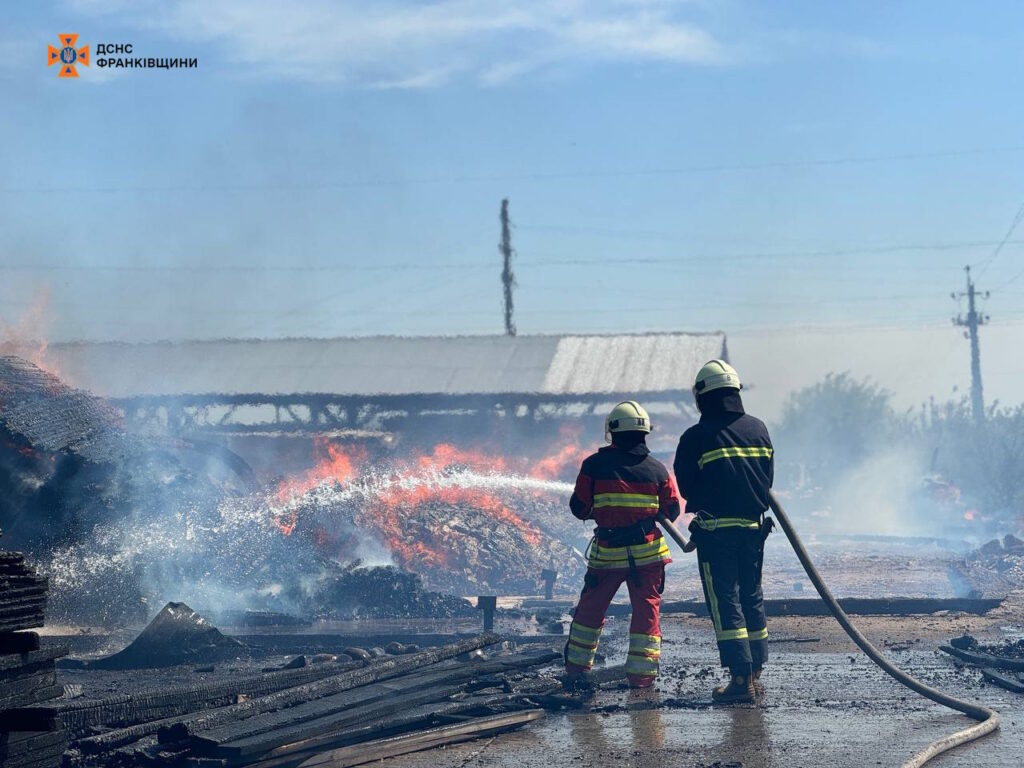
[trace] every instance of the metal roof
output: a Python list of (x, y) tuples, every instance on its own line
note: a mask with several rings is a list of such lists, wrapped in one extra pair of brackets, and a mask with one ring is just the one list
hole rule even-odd
[(399, 337), (161, 342), (140, 344), (79, 342), (51, 344), (46, 358), (73, 385), (106, 397), (228, 393), (322, 393), (364, 395), (446, 394), (451, 395), (517, 393), (560, 394), (620, 393), (688, 390), (700, 365), (725, 353), (725, 334), (716, 332), (631, 335), (579, 335)]

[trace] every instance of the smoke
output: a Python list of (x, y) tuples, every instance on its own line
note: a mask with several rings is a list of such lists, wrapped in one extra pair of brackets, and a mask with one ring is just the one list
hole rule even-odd
[(872, 454), (837, 477), (824, 492), (822, 501), (827, 514), (822, 526), (833, 532), (840, 533), (917, 537), (936, 537), (944, 535), (942, 521), (925, 496), (923, 484), (926, 468), (921, 456), (908, 446), (895, 446)]
[(0, 355), (13, 355), (28, 360), (43, 370), (59, 375), (52, 362), (47, 357), (48, 346), (53, 317), (50, 309), (51, 293), (48, 284), (37, 287), (28, 308), (14, 321), (10, 323), (0, 320)]
[[(173, 599), (216, 613), (249, 609), (275, 610), (310, 615), (344, 569), (353, 565), (395, 565), (424, 577), (427, 585), (452, 591), (474, 579), (519, 578), (519, 587), (535, 578), (550, 556), (572, 561), (572, 550), (542, 531), (549, 521), (523, 519), (539, 509), (557, 508), (566, 519), (564, 505), (572, 485), (547, 479), (485, 470), (484, 466), (501, 464), (499, 459), (439, 445), (430, 455), (414, 455), (388, 462), (369, 462), (364, 449), (344, 450), (327, 443), (318, 450), (321, 460), (316, 466), (279, 483), (246, 494), (194, 493), (176, 505), (172, 498), (142, 497), (131, 515), (114, 523), (100, 524), (74, 542), (55, 549), (43, 565), (53, 584), (54, 615), (71, 620), (91, 619), (107, 623), (139, 621)], [(475, 559), (496, 535), (508, 551), (491, 553), (485, 565)], [(574, 566), (568, 562), (560, 571), (571, 574)]]

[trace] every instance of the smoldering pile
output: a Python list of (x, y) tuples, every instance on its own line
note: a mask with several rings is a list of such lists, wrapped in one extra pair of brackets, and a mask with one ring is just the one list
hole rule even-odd
[[(468, 595), (484, 593), (537, 594), (546, 568), (560, 572), (559, 585), (573, 584), (582, 573), (588, 528), (569, 515), (566, 505), (571, 486), (553, 480), (550, 466), (532, 473), (528, 465), (512, 471), (499, 456), (465, 454), (448, 446), (436, 446), (433, 454), (359, 467), (358, 473), (344, 475), (318, 467), (283, 496), (280, 487), (258, 490), (240, 458), (156, 433), (130, 434), (109, 404), (16, 357), (0, 357), (0, 499), (13, 541), (34, 554), (53, 587), (47, 620), (80, 624), (135, 624), (149, 618), (164, 602), (181, 600), (211, 612), (248, 609), (278, 611), (307, 617), (368, 615), (375, 610), (399, 616), (458, 614), (462, 606), (429, 591)], [(398, 567), (385, 575), (350, 567), (356, 563)], [(390, 591), (392, 605), (380, 606), (368, 595)], [(352, 586), (365, 588), (366, 600), (347, 600)], [(337, 446), (327, 445), (334, 458), (346, 459)], [(405, 581), (414, 573), (423, 583)]]
[(975, 596), (1003, 596), (1015, 590), (1024, 590), (1024, 541), (1009, 533), (1002, 540), (993, 539), (968, 554), (961, 560), (952, 566), (955, 575), (967, 583)]
[(0, 501), (6, 533), (11, 544), (30, 553), (53, 584), (48, 620), (115, 622), (137, 620), (150, 612), (140, 585), (146, 567), (132, 552), (143, 548), (138, 539), (147, 522), (173, 510), (183, 517), (211, 519), (225, 495), (248, 493), (254, 485), (243, 461), (221, 450), (169, 438), (159, 432), (143, 435), (126, 431), (116, 410), (102, 399), (64, 384), (59, 378), (18, 357), (0, 355)]
[(317, 619), (441, 618), (468, 617), (478, 612), (467, 600), (425, 589), (419, 576), (388, 566), (364, 567), (357, 561), (351, 565), (330, 570), (317, 585), (315, 593), (305, 599), (308, 615)]
[(554, 569), (564, 576), (563, 582), (572, 583), (586, 568), (578, 543), (585, 547), (584, 526), (571, 517), (565, 505), (567, 494), (561, 484), (496, 473), (481, 473), (457, 464), (420, 473), (370, 472), (354, 482), (327, 481), (271, 511), (291, 536), (309, 539), (320, 554), (339, 561), (386, 556), (397, 567), (420, 576), (428, 588), (454, 594), (472, 595), (487, 591), (508, 594), (537, 594), (543, 569)]

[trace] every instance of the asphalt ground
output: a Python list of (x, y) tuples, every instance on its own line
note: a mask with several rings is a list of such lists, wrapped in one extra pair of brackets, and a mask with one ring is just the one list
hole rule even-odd
[[(917, 696), (896, 683), (861, 654), (832, 619), (787, 617), (769, 621), (772, 657), (764, 677), (768, 691), (761, 706), (713, 707), (709, 691), (721, 676), (709, 620), (672, 615), (663, 619), (662, 673), (654, 690), (636, 693), (614, 683), (596, 692), (589, 712), (551, 715), (523, 730), (475, 742), (387, 760), (386, 768), (574, 767), (617, 765), (644, 767), (765, 768), (896, 766), (933, 740), (974, 722)], [(936, 759), (932, 764), (940, 768), (1024, 766), (1024, 697), (984, 683), (976, 670), (964, 667), (936, 649), (950, 637), (969, 630), (984, 641), (1020, 636), (1024, 615), (1019, 601), (985, 617), (955, 615), (868, 617), (855, 621), (901, 666), (930, 685), (995, 708), (1002, 714), (1002, 731)], [(628, 621), (610, 619), (600, 647), (610, 665), (624, 662)]]

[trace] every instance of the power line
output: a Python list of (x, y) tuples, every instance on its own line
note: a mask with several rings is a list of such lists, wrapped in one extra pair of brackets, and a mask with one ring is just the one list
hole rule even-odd
[[(698, 263), (707, 264), (754, 260), (774, 261), (788, 259), (816, 259), (832, 257), (924, 251), (953, 250), (1001, 245), (1024, 245), (1024, 239), (1005, 239), (1001, 241), (956, 241), (944, 243), (919, 243), (802, 251), (717, 254), (707, 252), (692, 256), (652, 257), (624, 257), (613, 255), (606, 259), (589, 259), (551, 255), (533, 259), (519, 260), (521, 264), (531, 266), (615, 266), (626, 264), (677, 265)], [(485, 263), (466, 261), (452, 262), (409, 262), (337, 264), (318, 265), (242, 264), (237, 265), (187, 264), (144, 265), (134, 264), (44, 264), (36, 263), (0, 264), (0, 271), (53, 272), (91, 272), (160, 273), (178, 272), (191, 273), (302, 273), (364, 271), (368, 272), (401, 270), (418, 271), (434, 271), (439, 269), (482, 270), (493, 268)]]
[(177, 184), (163, 185), (11, 187), (0, 188), (0, 193), (12, 194), (29, 193), (124, 193), (294, 191), (446, 184), (533, 182), (604, 178), (647, 177), (786, 169), (805, 167), (824, 167), (949, 158), (954, 157), (1024, 152), (1024, 146), (941, 150), (931, 152), (901, 153), (871, 156), (859, 156), (686, 166), (673, 168), (586, 170), (544, 173), (476, 175), (383, 179), (356, 179), (344, 181), (311, 181), (265, 184)]
[(978, 276), (979, 278), (983, 276), (985, 272), (991, 264), (998, 256), (1004, 247), (1009, 241), (1017, 227), (1024, 218), (1024, 203), (1022, 203), (1015, 216), (1006, 234), (996, 247), (992, 254), (979, 264), (982, 268)]

